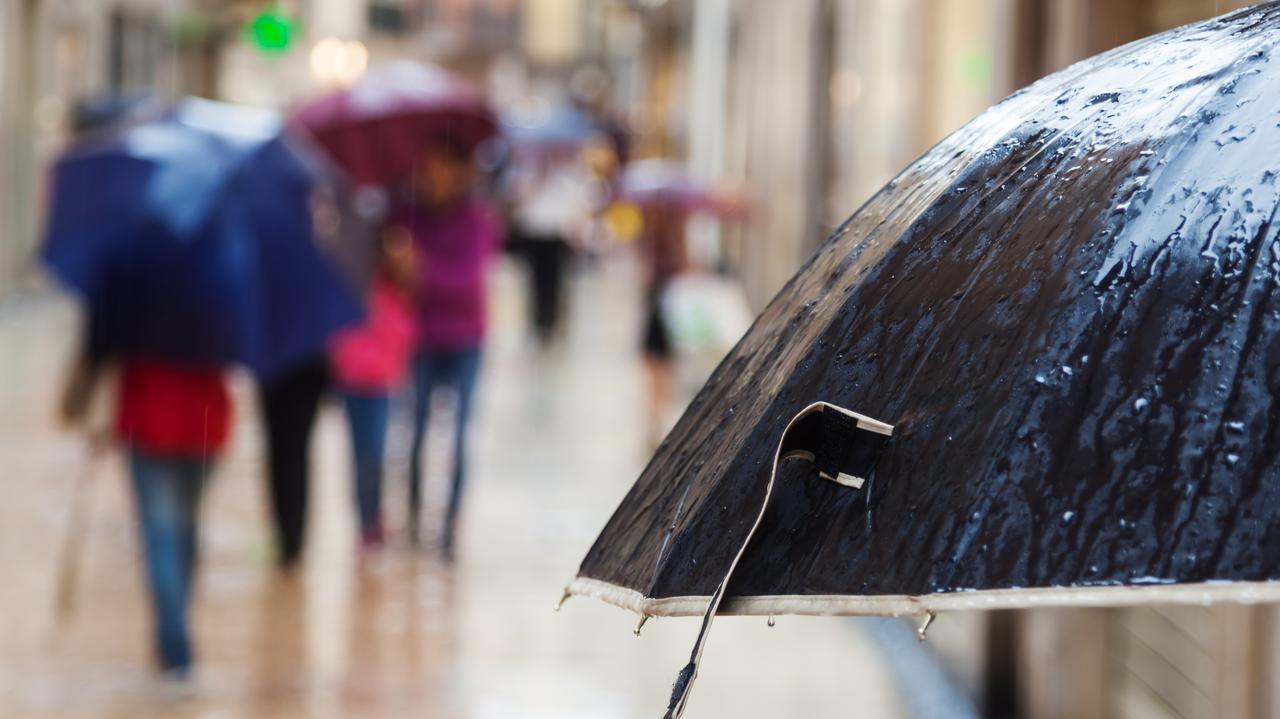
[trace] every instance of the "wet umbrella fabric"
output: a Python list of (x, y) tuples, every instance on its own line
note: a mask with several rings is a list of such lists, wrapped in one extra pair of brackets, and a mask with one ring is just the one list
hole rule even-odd
[[(712, 613), (917, 614), (940, 610), (1050, 605), (1279, 600), (1280, 585), (1280, 146), (1280, 5), (1270, 3), (1135, 43), (1070, 67), (1013, 95), (935, 146), (859, 209), (791, 279), (700, 391), (592, 546), (568, 592), (604, 599), (644, 615), (707, 615), (697, 646), (673, 697), (672, 715), (680, 714)], [(777, 454), (789, 421), (818, 400), (829, 402), (893, 427), (860, 488), (822, 480), (806, 458)]]
[(280, 133), (281, 121), (275, 114), (200, 100), (187, 100), (166, 116), (74, 147), (55, 165), (43, 259), (60, 279), (83, 296), (91, 311), (91, 339), (95, 353), (130, 353), (196, 364), (244, 363), (266, 378), (322, 350), (330, 332), (361, 317), (357, 267), (338, 268), (329, 246), (359, 238), (337, 236), (359, 230), (341, 210), (338, 190), (311, 156)]
[(292, 121), (305, 128), (357, 184), (394, 185), (408, 177), (424, 145), (445, 135), (473, 147), (497, 133), (497, 123), (491, 108), (483, 95), (460, 79), (437, 67), (408, 61), (399, 61), (373, 69), (351, 87), (303, 105), (295, 111)]

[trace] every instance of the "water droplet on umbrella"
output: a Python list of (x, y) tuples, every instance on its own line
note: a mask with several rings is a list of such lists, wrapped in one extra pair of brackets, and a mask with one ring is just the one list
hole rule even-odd
[(1147, 399), (1143, 398), (1140, 398), (1134, 401), (1134, 407), (1135, 411), (1141, 411), (1147, 407), (1149, 403)]
[(1065, 526), (1069, 525), (1075, 516), (1075, 512), (1068, 510), (1063, 513), (1062, 518), (1062, 525)]

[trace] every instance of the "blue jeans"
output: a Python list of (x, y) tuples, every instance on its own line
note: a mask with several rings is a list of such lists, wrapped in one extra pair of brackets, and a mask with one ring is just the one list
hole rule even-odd
[(354, 487), (358, 516), (363, 536), (367, 537), (381, 531), (381, 503), (385, 445), (389, 420), (390, 398), (388, 394), (363, 394), (351, 391), (343, 391), (343, 397), (351, 431), (355, 480)]
[(467, 427), (482, 354), (479, 348), (457, 350), (422, 350), (414, 358), (414, 421), (410, 484), (410, 527), (415, 536), (421, 507), (421, 494), (423, 450), (429, 417), (431, 394), (437, 389), (447, 387), (454, 391), (456, 398), (454, 446), (454, 461), (444, 531), (446, 546), (451, 542), (465, 484)]
[(199, 507), (207, 468), (200, 459), (154, 457), (134, 447), (131, 452), (131, 468), (141, 537), (154, 612), (156, 649), (160, 665), (167, 670), (181, 670), (189, 667), (193, 659), (187, 623), (187, 611), (197, 556)]

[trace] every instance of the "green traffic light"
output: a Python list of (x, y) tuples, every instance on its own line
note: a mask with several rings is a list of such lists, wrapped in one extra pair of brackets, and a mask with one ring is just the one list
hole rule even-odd
[(282, 53), (288, 50), (291, 45), (296, 22), (291, 18), (274, 7), (269, 7), (249, 21), (244, 29), (247, 41), (257, 49), (265, 53)]

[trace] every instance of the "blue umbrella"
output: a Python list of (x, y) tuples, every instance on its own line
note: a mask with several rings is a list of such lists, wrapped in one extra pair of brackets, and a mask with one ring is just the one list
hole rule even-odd
[(590, 116), (572, 105), (563, 104), (534, 110), (527, 110), (506, 114), (502, 119), (503, 134), (515, 145), (524, 147), (537, 148), (573, 147), (581, 144), (598, 131), (597, 125)]
[(72, 112), (71, 122), (73, 130), (78, 134), (105, 130), (135, 119), (151, 108), (154, 101), (153, 97), (146, 93), (131, 93), (109, 92), (85, 99), (76, 103)]
[(341, 191), (320, 165), (291, 138), (281, 134), (282, 122), (276, 114), (201, 100), (186, 100), (165, 116), (74, 146), (55, 165), (43, 260), (61, 280), (83, 296), (89, 308), (94, 352), (137, 355), (191, 364), (243, 363), (265, 378), (321, 352), (332, 331), (361, 317), (359, 279), (364, 269), (328, 250), (345, 241), (372, 245), (344, 210)]

